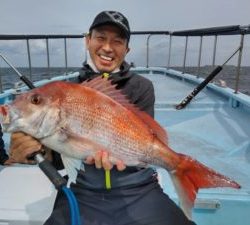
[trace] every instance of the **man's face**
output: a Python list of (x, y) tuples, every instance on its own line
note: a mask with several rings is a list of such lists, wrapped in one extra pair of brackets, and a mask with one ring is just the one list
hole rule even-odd
[(125, 57), (129, 50), (128, 46), (127, 39), (122, 36), (121, 31), (118, 27), (111, 25), (104, 25), (99, 27), (92, 30), (91, 35), (86, 36), (86, 44), (91, 58), (97, 69), (101, 72), (111, 72), (120, 67)]

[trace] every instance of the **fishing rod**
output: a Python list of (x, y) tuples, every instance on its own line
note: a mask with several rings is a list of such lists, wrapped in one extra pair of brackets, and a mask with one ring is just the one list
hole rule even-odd
[(174, 107), (178, 110), (182, 109), (198, 94), (213, 78), (222, 70), (224, 65), (242, 48), (240, 45), (240, 47), (236, 49), (234, 53), (221, 65), (217, 66), (198, 86), (194, 88), (194, 89), (186, 98), (181, 101), (182, 102), (178, 104)]
[[(49, 160), (45, 159), (41, 153), (37, 152), (30, 157), (36, 161), (39, 167), (48, 178), (53, 184), (57, 190), (62, 190), (65, 194), (69, 202), (71, 215), (71, 219), (72, 225), (83, 225), (80, 221), (80, 217), (79, 208), (75, 197), (73, 193), (70, 189), (66, 187), (67, 183), (66, 179), (61, 176), (61, 175), (51, 163)], [(25, 76), (20, 73), (0, 52), (0, 57), (14, 70), (22, 81), (31, 89), (32, 89), (36, 88), (32, 81), (30, 80)]]

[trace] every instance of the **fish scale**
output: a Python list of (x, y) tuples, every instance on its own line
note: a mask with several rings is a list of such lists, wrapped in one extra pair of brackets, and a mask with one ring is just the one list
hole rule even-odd
[[(90, 123), (89, 125), (90, 120), (84, 116), (83, 112), (78, 111), (80, 110), (74, 110), (75, 117), (71, 118), (75, 121), (77, 119), (78, 121), (80, 117), (84, 117), (84, 122), (85, 120), (83, 132), (87, 130), (89, 136), (96, 137), (92, 141), (100, 141), (105, 146), (107, 145), (111, 147), (109, 149), (115, 153), (120, 150), (124, 154), (131, 155), (133, 152), (132, 157), (134, 157), (134, 149), (138, 149), (138, 141), (137, 141), (140, 136), (134, 138), (136, 143), (127, 140), (127, 135), (124, 136), (124, 130), (130, 130), (134, 131), (135, 127), (133, 123), (127, 123), (127, 121), (124, 121), (124, 115), (117, 115), (117, 113), (109, 107), (108, 108), (105, 104), (101, 111), (96, 112), (96, 107), (90, 107), (89, 110), (85, 110), (85, 115), (91, 115), (90, 118), (96, 118), (95, 124), (100, 126), (94, 128)], [(112, 121), (115, 117), (118, 121), (117, 123), (124, 127), (121, 128), (116, 130), (118, 131), (114, 131)], [(117, 145), (125, 147), (122, 148), (117, 148)], [(118, 141), (114, 144), (114, 139)], [(105, 140), (110, 140), (107, 144)], [(136, 131), (132, 133), (139, 134)], [(128, 126), (133, 126), (130, 128), (126, 127)], [(138, 155), (143, 156), (143, 153)], [(106, 132), (110, 130), (112, 132)], [(129, 146), (126, 144), (129, 143)], [(144, 149), (146, 148), (141, 148)]]

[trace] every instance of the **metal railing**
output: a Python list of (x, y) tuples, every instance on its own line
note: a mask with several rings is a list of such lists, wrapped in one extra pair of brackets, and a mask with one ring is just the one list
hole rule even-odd
[[(198, 60), (197, 67), (197, 72), (199, 75), (201, 65), (201, 61), (203, 42), (203, 37), (208, 36), (214, 36), (213, 57), (212, 62), (212, 66), (215, 66), (216, 57), (217, 49), (217, 37), (224, 35), (240, 35), (241, 39), (239, 45), (239, 49), (238, 58), (236, 79), (235, 88), (235, 93), (237, 93), (239, 84), (240, 72), (242, 57), (242, 53), (244, 45), (244, 37), (246, 34), (250, 34), (250, 25), (246, 26), (242, 26), (236, 25), (237, 26), (232, 26), (216, 27), (200, 29), (177, 31), (172, 32), (168, 31), (135, 31), (131, 32), (131, 35), (147, 35), (146, 44), (146, 66), (149, 67), (150, 56), (150, 38), (154, 35), (163, 35), (169, 38), (168, 58), (166, 61), (166, 67), (169, 68), (171, 67), (172, 42), (173, 37), (185, 37), (185, 46), (183, 59), (182, 70), (184, 74), (186, 67), (187, 55), (188, 43), (189, 37), (200, 37), (199, 50)], [(28, 64), (29, 66), (29, 76), (32, 81), (32, 60), (30, 50), (30, 40), (39, 39), (44, 39), (46, 42), (46, 52), (47, 64), (48, 74), (51, 66), (50, 57), (49, 40), (54, 39), (64, 39), (64, 63), (66, 73), (68, 68), (68, 57), (67, 48), (68, 50), (67, 41), (69, 39), (77, 39), (84, 38), (86, 34), (81, 34), (79, 35), (0, 35), (0, 40), (25, 40), (26, 42)], [(2, 92), (3, 88), (2, 87), (1, 75), (0, 77), (0, 91)]]

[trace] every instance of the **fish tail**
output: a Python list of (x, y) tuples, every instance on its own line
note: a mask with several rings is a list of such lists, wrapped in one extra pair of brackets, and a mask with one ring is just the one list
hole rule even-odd
[(179, 163), (175, 169), (171, 172), (170, 172), (173, 182), (178, 194), (181, 208), (182, 208), (186, 216), (191, 220), (191, 214), (194, 203), (197, 193), (200, 188), (228, 187), (235, 188), (240, 188), (239, 184), (227, 177), (211, 169), (197, 161), (188, 156), (182, 154), (178, 154), (180, 159)]

